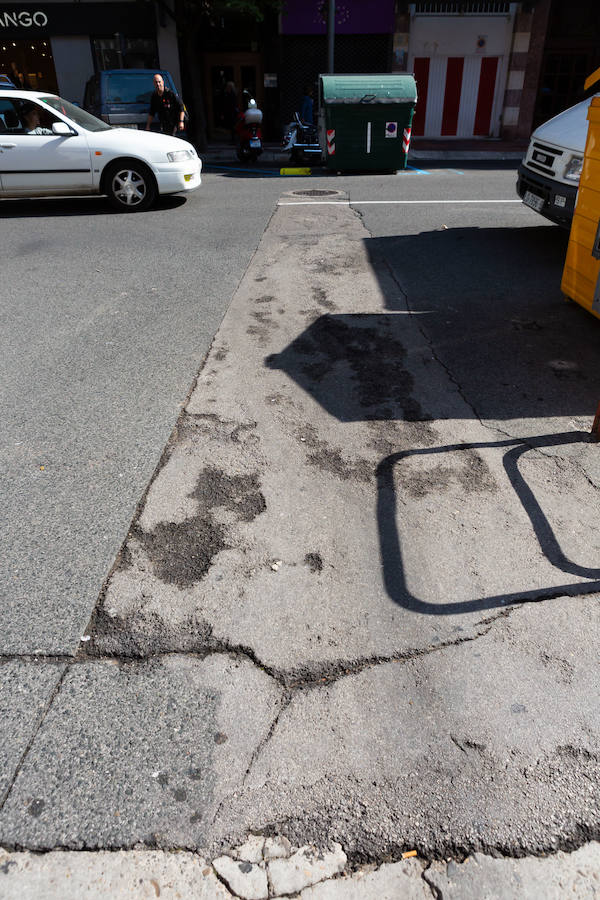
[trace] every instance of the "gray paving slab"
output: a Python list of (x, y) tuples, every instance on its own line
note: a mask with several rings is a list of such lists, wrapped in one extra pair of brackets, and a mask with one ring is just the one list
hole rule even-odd
[[(261, 661), (291, 679), (347, 667), (359, 661), (404, 655), (480, 634), (489, 619), (517, 601), (571, 592), (600, 590), (600, 548), (590, 527), (597, 493), (582, 467), (571, 467), (566, 491), (562, 461), (545, 459), (545, 448), (523, 444), (481, 421), (436, 353), (379, 250), (374, 252), (360, 215), (346, 205), (302, 206), (292, 194), (284, 196), (221, 326), (162, 470), (154, 482), (127, 545), (127, 561), (112, 576), (91, 645), (99, 652), (141, 652), (223, 645), (250, 647)], [(563, 420), (563, 442), (584, 461), (594, 453), (585, 437)]]
[(600, 894), (600, 844), (593, 842), (582, 847), (570, 854), (559, 852), (552, 856), (543, 858), (507, 859), (487, 857), (476, 853), (462, 863), (434, 863), (427, 869), (426, 878), (445, 900), (477, 900), (484, 897), (490, 900), (538, 900), (541, 896), (548, 900), (564, 900), (567, 896), (580, 900), (596, 900)]
[(160, 851), (80, 852), (55, 851), (46, 854), (10, 853), (0, 850), (0, 894), (4, 900), (101, 900), (155, 900), (158, 896), (164, 900), (181, 900), (186, 897), (195, 900), (227, 900), (233, 896), (218, 880), (213, 870), (201, 857), (186, 852), (166, 853)]
[(582, 833), (597, 834), (600, 743), (597, 700), (600, 684), (595, 648), (585, 638), (597, 631), (600, 613), (597, 597), (581, 599), (558, 599), (517, 609), (493, 624), (485, 636), (408, 660), (372, 666), (331, 683), (296, 692), (250, 772), (243, 792), (222, 812), (223, 820), (241, 821), (252, 831), (260, 822), (285, 821), (283, 832), (296, 844), (311, 834), (315, 840), (337, 840), (349, 856), (382, 860), (414, 848), (422, 858), (438, 858), (474, 849), (507, 854), (540, 853), (579, 846)]
[(221, 654), (201, 660), (176, 656), (144, 663), (121, 665), (113, 661), (72, 665), (22, 767), (0, 817), (0, 844), (31, 849), (73, 848), (128, 848), (140, 843), (148, 846), (194, 848), (207, 845), (212, 818), (222, 800), (239, 788), (256, 747), (264, 739), (279, 708), (280, 688), (251, 662)]
[(11, 785), (18, 766), (42, 719), (54, 691), (64, 672), (65, 665), (48, 663), (48, 664), (14, 660), (0, 662), (0, 720), (2, 724), (0, 731), (0, 804), (2, 803)]
[(400, 900), (432, 900), (431, 889), (423, 878), (424, 863), (410, 859), (398, 863), (384, 864), (378, 868), (370, 870), (361, 870), (348, 876), (332, 880), (304, 889), (300, 895), (300, 900)]

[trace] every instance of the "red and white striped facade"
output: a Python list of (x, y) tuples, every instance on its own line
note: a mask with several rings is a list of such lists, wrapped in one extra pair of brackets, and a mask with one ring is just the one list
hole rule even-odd
[(500, 133), (509, 62), (513, 40), (513, 27), (517, 4), (484, 2), (479, 6), (490, 11), (485, 14), (458, 14), (452, 11), (454, 3), (432, 2), (412, 4), (411, 14), (408, 71), (414, 71), (417, 84), (418, 99), (412, 130), (414, 136), (449, 138), (497, 137)]

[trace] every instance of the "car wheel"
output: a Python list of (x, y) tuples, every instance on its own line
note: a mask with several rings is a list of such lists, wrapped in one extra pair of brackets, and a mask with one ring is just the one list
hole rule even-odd
[(128, 212), (144, 211), (150, 207), (155, 200), (157, 192), (154, 178), (146, 166), (136, 160), (123, 160), (110, 166), (105, 177), (105, 190), (113, 207), (121, 211)]

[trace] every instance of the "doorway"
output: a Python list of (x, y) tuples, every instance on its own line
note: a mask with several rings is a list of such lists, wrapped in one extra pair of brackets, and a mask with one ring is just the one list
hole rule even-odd
[[(206, 88), (206, 103), (208, 134), (209, 139), (230, 138), (233, 125), (233, 108), (243, 109), (245, 97), (253, 97), (260, 108), (263, 104), (264, 98), (262, 55), (258, 53), (246, 53), (207, 53), (204, 57), (204, 81)], [(232, 84), (235, 91), (233, 95)]]

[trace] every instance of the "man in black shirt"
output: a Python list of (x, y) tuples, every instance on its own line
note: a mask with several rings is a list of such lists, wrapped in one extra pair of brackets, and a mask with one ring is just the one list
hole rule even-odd
[(153, 118), (157, 113), (162, 131), (166, 134), (175, 135), (178, 131), (183, 131), (185, 127), (183, 104), (177, 95), (165, 86), (162, 76), (157, 73), (153, 78), (155, 89), (151, 99), (149, 112), (146, 126), (146, 130), (150, 130)]

